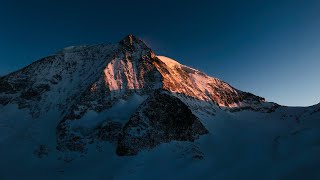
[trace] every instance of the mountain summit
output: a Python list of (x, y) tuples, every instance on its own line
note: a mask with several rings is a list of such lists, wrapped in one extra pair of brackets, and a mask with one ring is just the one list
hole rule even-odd
[(131, 46), (135, 43), (143, 43), (140, 39), (135, 36), (131, 34), (128, 35), (122, 39), (119, 43), (124, 45), (127, 46)]
[[(135, 156), (140, 157), (149, 154), (151, 159), (157, 157), (157, 153), (166, 152), (168, 164), (181, 167), (174, 157), (190, 163), (206, 158), (210, 161), (224, 163), (219, 157), (227, 157), (220, 152), (229, 152), (229, 156), (236, 158), (235, 149), (241, 149), (242, 156), (247, 158), (246, 152), (263, 152), (260, 157), (271, 156), (280, 156), (281, 142), (290, 144), (290, 139), (301, 138), (291, 134), (293, 132), (309, 132), (308, 128), (311, 123), (304, 124), (318, 117), (318, 106), (307, 108), (293, 108), (283, 107), (271, 102), (266, 102), (264, 98), (236, 89), (224, 81), (211, 77), (200, 71), (181, 64), (174, 60), (164, 56), (157, 56), (143, 41), (132, 35), (128, 35), (118, 43), (110, 45), (89, 45), (68, 47), (57, 53), (37, 61), (22, 69), (0, 78), (0, 139), (1, 147), (0, 154), (12, 154), (19, 159), (27, 159), (36, 164), (38, 168), (57, 165), (61, 161), (68, 163), (85, 157), (91, 159), (96, 152), (108, 151), (106, 159), (117, 164), (123, 163), (118, 156)], [(11, 159), (2, 158), (4, 164), (11, 164)], [(272, 155), (259, 148), (272, 149)], [(250, 138), (256, 136), (262, 139), (258, 140)], [(33, 160), (35, 158), (45, 159), (43, 161)], [(29, 169), (28, 165), (20, 169)], [(259, 142), (261, 146), (255, 147)], [(112, 169), (116, 167), (107, 166)], [(17, 145), (22, 148), (17, 149)], [(214, 168), (219, 169), (218, 165)]]

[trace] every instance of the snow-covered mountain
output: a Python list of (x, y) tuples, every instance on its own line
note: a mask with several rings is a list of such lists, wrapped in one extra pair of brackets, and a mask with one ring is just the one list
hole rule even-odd
[[(19, 179), (23, 176), (34, 179), (42, 179), (50, 174), (53, 179), (74, 177), (104, 179), (126, 179), (130, 177), (142, 178), (193, 179), (263, 178), (297, 178), (297, 168), (311, 177), (319, 177), (316, 167), (319, 161), (320, 136), (319, 129), (320, 109), (319, 105), (304, 108), (296, 107), (283, 107), (247, 92), (241, 91), (218, 79), (209, 76), (202, 72), (184, 65), (172, 59), (162, 56), (158, 56), (142, 41), (133, 35), (129, 35), (116, 44), (68, 47), (54, 55), (43, 58), (22, 69), (0, 78), (0, 150), (1, 164), (0, 178)], [(169, 173), (164, 177), (164, 170)]]

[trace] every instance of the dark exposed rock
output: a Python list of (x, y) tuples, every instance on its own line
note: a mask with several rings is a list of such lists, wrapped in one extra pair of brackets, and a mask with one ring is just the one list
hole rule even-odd
[(265, 98), (260, 97), (252, 94), (253, 93), (243, 92), (241, 93), (242, 97), (242, 101), (243, 100), (258, 102), (265, 102)]
[(10, 101), (11, 99), (8, 97), (0, 97), (0, 105), (7, 105)]
[(153, 148), (157, 145), (175, 140), (180, 141), (193, 141), (199, 137), (199, 135), (207, 134), (208, 132), (196, 116), (192, 114), (191, 110), (179, 99), (168, 94), (166, 92), (156, 91), (153, 95), (146, 100), (131, 117), (124, 127), (118, 142), (117, 154), (121, 156), (126, 155), (136, 155), (140, 150)]
[(42, 158), (48, 156), (49, 152), (49, 150), (47, 146), (43, 144), (39, 145), (34, 151), (34, 156), (35, 154), (38, 158)]
[(85, 133), (71, 129), (68, 123), (71, 120), (65, 120), (61, 122), (60, 122), (57, 128), (57, 149), (60, 151), (67, 151), (82, 152), (82, 153), (86, 151), (86, 145), (92, 143), (96, 140), (101, 141), (105, 141), (116, 144), (117, 142), (122, 129), (122, 124), (118, 122), (111, 121), (109, 120), (101, 125), (91, 130), (87, 129)]
[(93, 130), (84, 134), (71, 130), (68, 124), (69, 120), (67, 119), (61, 122), (57, 128), (58, 151), (70, 151), (85, 152), (87, 143), (94, 140), (105, 141), (117, 144), (117, 149), (116, 151), (118, 155), (133, 155), (144, 149), (150, 149), (162, 143), (169, 142), (173, 140), (182, 141), (193, 141), (201, 135), (208, 133), (206, 129), (195, 115), (193, 115), (190, 109), (179, 99), (162, 91), (158, 90), (145, 101), (130, 118), (124, 127), (121, 123), (109, 120), (98, 126)]
[(180, 144), (177, 143), (176, 145), (177, 151), (176, 149), (177, 155), (176, 157), (179, 159), (185, 159), (196, 160), (200, 160), (204, 159), (205, 155), (200, 149), (198, 145), (196, 143)]
[(59, 139), (57, 147), (57, 150), (62, 151), (68, 151), (79, 152), (83, 153), (87, 150), (86, 146), (87, 144), (86, 140), (81, 137), (71, 133), (68, 137), (69, 138)]
[(144, 43), (136, 37), (134, 35), (130, 34), (131, 35), (128, 35), (122, 39), (119, 43), (119, 44), (123, 46), (124, 50), (130, 51), (134, 51), (136, 48), (135, 44), (139, 44), (140, 43), (144, 45), (146, 47)]
[(58, 82), (62, 80), (62, 79), (61, 75), (57, 74), (53, 76), (49, 81), (53, 84), (58, 84)]
[(317, 104), (313, 106), (314, 108), (314, 110), (309, 114), (312, 115), (318, 113), (320, 113), (320, 103)]
[(70, 120), (62, 120), (58, 125), (56, 129), (57, 143), (57, 150), (62, 151), (70, 151), (81, 152), (85, 152), (86, 149), (87, 139), (85, 139), (78, 134), (74, 133), (68, 124)]
[(102, 125), (98, 128), (97, 129), (97, 133), (96, 138), (103, 141), (107, 141), (112, 143), (116, 143), (117, 142), (122, 129), (122, 124), (118, 122), (110, 121), (108, 121)]
[(42, 93), (43, 93), (50, 90), (50, 86), (47, 84), (40, 84), (32, 88), (30, 88), (26, 90), (21, 93), (21, 98), (28, 100), (34, 99), (38, 99), (41, 98)]
[(320, 108), (318, 109), (317, 109), (311, 112), (310, 115), (312, 115), (316, 113), (319, 113), (320, 112)]
[(226, 111), (233, 112), (239, 112), (245, 110), (256, 111), (254, 112), (270, 113), (275, 112), (276, 109), (280, 107), (281, 106), (275, 103), (269, 103), (269, 104), (267, 107), (266, 104), (257, 104), (254, 106), (248, 106), (238, 107), (226, 109)]
[(11, 84), (7, 82), (4, 78), (0, 78), (0, 93), (3, 92), (7, 93), (10, 92), (14, 91), (14, 89)]

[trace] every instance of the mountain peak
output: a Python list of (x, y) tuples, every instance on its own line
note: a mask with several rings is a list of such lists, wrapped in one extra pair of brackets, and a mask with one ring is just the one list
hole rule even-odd
[(141, 40), (135, 36), (131, 34), (130, 34), (126, 36), (120, 41), (120, 44), (123, 44), (127, 46), (131, 46), (135, 43), (137, 43), (141, 42)]

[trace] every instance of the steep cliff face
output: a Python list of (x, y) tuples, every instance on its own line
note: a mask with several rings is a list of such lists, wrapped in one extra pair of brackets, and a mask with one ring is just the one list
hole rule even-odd
[[(91, 83), (92, 84), (82, 93), (77, 96), (78, 101), (73, 104), (57, 127), (58, 147), (61, 150), (82, 151), (86, 150), (84, 146), (94, 138), (97, 129), (88, 129), (85, 134), (81, 132), (79, 126), (72, 128), (74, 124), (79, 124), (77, 120), (81, 119), (87, 114), (93, 111), (93, 112), (100, 113), (110, 108), (121, 100), (126, 100), (131, 99), (134, 95), (141, 96), (147, 96), (155, 90), (162, 87), (162, 76), (152, 64), (155, 59), (155, 56), (151, 49), (146, 46), (142, 41), (131, 35), (129, 35), (119, 42), (119, 49), (113, 54), (103, 70), (100, 72), (96, 72), (101, 75)], [(91, 123), (95, 126), (101, 126), (102, 121), (95, 121)], [(111, 121), (115, 121), (112, 118)], [(126, 119), (121, 121), (126, 121)]]
[(159, 144), (169, 142), (173, 140), (182, 141), (193, 141), (198, 139), (199, 135), (203, 135), (208, 133), (208, 130), (204, 127), (200, 121), (181, 100), (164, 91), (155, 91), (147, 100), (143, 102), (125, 125), (121, 133), (118, 141), (117, 150), (117, 155), (135, 155), (141, 150), (153, 148)]
[(150, 49), (141, 41), (131, 35), (119, 42), (118, 48), (114, 53), (110, 55), (111, 58), (107, 59), (105, 64), (101, 70), (94, 73), (98, 74), (96, 79), (92, 80), (90, 84), (81, 94), (77, 94), (78, 102), (74, 103), (69, 112), (65, 117), (65, 119), (77, 119), (81, 118), (83, 114), (90, 110), (101, 112), (101, 111), (111, 107), (113, 103), (120, 99), (127, 99), (134, 93), (141, 95), (149, 93), (155, 89), (161, 88), (161, 75), (152, 64), (154, 60), (154, 55), (151, 49)]

